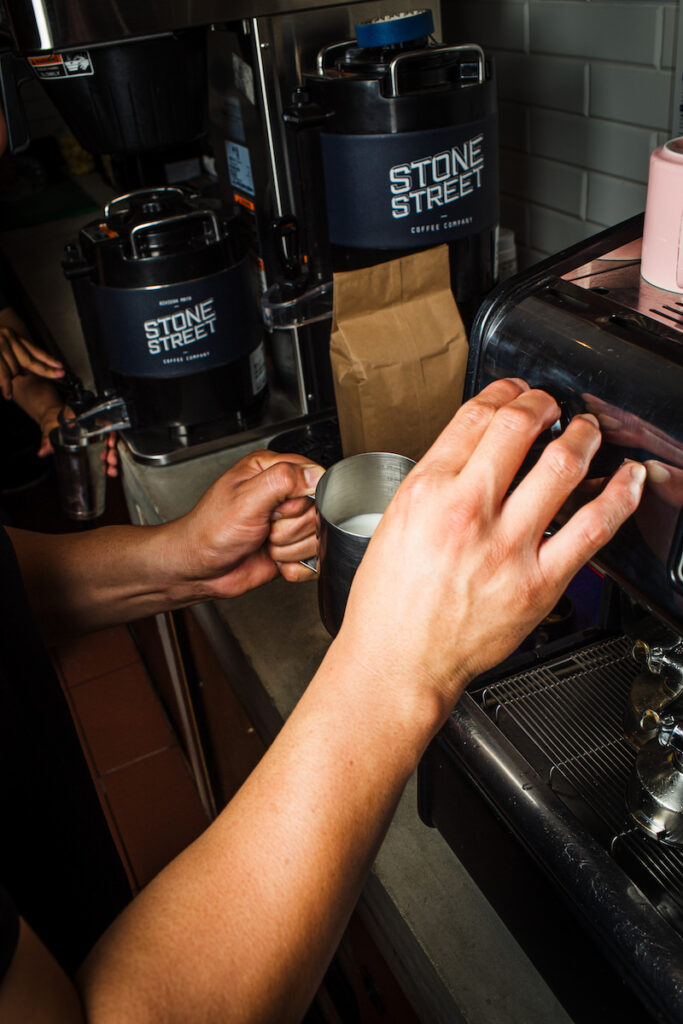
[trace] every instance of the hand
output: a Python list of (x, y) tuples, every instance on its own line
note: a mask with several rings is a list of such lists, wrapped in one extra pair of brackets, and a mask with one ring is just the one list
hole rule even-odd
[(106, 435), (105, 448), (101, 455), (103, 472), (108, 476), (114, 478), (119, 475), (118, 466), (118, 457), (116, 445), (117, 435), (115, 431)]
[[(41, 441), (39, 449), (37, 453), (39, 457), (44, 457), (53, 453), (53, 449), (50, 440), (50, 434), (53, 429), (59, 425), (59, 415), (63, 407), (61, 403), (48, 405), (40, 415), (39, 424), (41, 431)], [(65, 408), (65, 414), (69, 416), (73, 415), (70, 409)]]
[(185, 554), (184, 578), (196, 581), (204, 598), (235, 596), (271, 580), (279, 574), (291, 581), (302, 581), (315, 577), (309, 570), (298, 564), (299, 560), (312, 557), (317, 553), (315, 509), (311, 500), (317, 481), (325, 470), (299, 455), (283, 455), (267, 451), (257, 451), (241, 460), (214, 483), (191, 512), (174, 524), (174, 544), (182, 543)]
[(575, 417), (562, 436), (546, 447), (537, 463), (512, 493), (508, 491), (533, 441), (558, 418), (559, 410), (553, 398), (518, 381), (500, 379), (463, 406), (426, 455), (403, 482), (376, 531), (355, 578), (338, 640), (360, 664), (360, 670), (385, 685), (388, 666), (398, 683), (397, 699), (434, 695), (441, 716), (448, 714), (467, 682), (511, 653), (553, 607), (577, 570), (603, 546), (638, 505), (645, 475), (645, 468), (632, 462), (622, 466), (598, 496), (581, 508), (552, 537), (544, 537), (545, 529), (584, 475), (601, 441), (596, 418), (589, 415)]
[(65, 371), (61, 362), (46, 353), (37, 346), (17, 333), (12, 327), (7, 326), (0, 328), (0, 390), (4, 398), (8, 400), (12, 399), (12, 378), (23, 375), (28, 371), (45, 378), (59, 378), (64, 376)]

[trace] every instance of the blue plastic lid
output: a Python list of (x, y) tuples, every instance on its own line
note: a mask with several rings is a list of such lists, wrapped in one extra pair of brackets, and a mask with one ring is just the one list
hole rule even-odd
[(409, 12), (391, 15), (355, 25), (356, 40), (360, 48), (378, 48), (411, 41), (432, 34), (434, 30), (434, 24), (431, 10), (425, 9), (420, 9)]

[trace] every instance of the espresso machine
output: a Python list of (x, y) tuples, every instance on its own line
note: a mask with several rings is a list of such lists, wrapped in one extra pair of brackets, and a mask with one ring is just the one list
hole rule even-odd
[[(579, 411), (595, 413), (601, 423), (603, 442), (584, 484), (550, 529), (554, 529), (627, 458), (647, 463), (648, 479), (640, 508), (574, 583), (574, 600), (581, 604), (589, 590), (595, 611), (582, 623), (568, 618), (566, 628), (527, 644), (496, 668), (471, 683), (419, 766), (419, 812), (425, 822), (441, 831), (577, 1023), (622, 1019), (683, 1022), (683, 272), (676, 273), (681, 210), (672, 216), (670, 200), (683, 192), (668, 189), (669, 208), (659, 224), (650, 210), (507, 280), (482, 304), (472, 332), (466, 390), (470, 396), (490, 382), (511, 375), (550, 392), (558, 401), (562, 417), (543, 435), (523, 468), (528, 469), (543, 447)], [(671, 141), (662, 159), (683, 174), (682, 140)], [(671, 259), (653, 259), (653, 249), (671, 241)]]

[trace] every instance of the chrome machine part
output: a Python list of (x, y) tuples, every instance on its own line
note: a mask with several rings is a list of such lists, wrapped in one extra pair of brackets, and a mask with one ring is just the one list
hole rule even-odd
[[(536, 862), (544, 866), (577, 915), (586, 921), (644, 1004), (662, 1021), (683, 1022), (683, 979), (682, 942), (680, 934), (623, 869), (623, 857), (633, 854), (660, 879), (676, 871), (680, 859), (669, 848), (654, 844), (661, 856), (658, 866), (649, 850), (640, 848), (640, 836), (619, 835), (612, 852), (575, 818), (573, 801), (568, 803), (568, 781), (589, 773), (592, 766), (599, 774), (603, 758), (600, 749), (582, 756), (550, 773), (538, 772), (510, 740), (513, 730), (502, 732), (473, 695), (465, 694), (429, 753), (437, 764), (450, 755), (478, 790), (486, 793), (500, 818), (515, 831)], [(570, 726), (552, 719), (557, 712), (558, 689), (565, 690), (559, 701), (584, 704), (586, 713), (593, 704), (588, 695), (587, 676), (595, 653), (601, 671), (617, 678), (610, 663), (627, 657), (627, 650), (617, 644), (602, 650), (579, 652), (571, 659), (561, 658), (555, 672), (552, 665), (502, 683), (500, 715), (515, 716), (524, 729), (523, 705), (533, 701), (540, 715), (543, 703), (548, 716), (537, 739), (541, 761), (551, 749), (566, 750)], [(611, 731), (603, 721), (585, 730), (603, 742)], [(615, 824), (626, 815), (615, 802), (610, 811)], [(584, 787), (588, 796), (597, 789), (595, 776)], [(439, 816), (448, 812), (435, 804), (437, 827), (441, 828)], [(568, 661), (573, 662), (574, 677), (570, 677)], [(666, 908), (668, 897), (664, 894), (660, 905)], [(554, 741), (547, 729), (558, 734)]]
[[(667, 643), (649, 643), (644, 640), (636, 641), (632, 654), (635, 661), (643, 666), (643, 670), (634, 677), (624, 715), (624, 730), (627, 739), (638, 748), (655, 737), (657, 729), (657, 717), (683, 694), (683, 641), (677, 638)], [(654, 716), (646, 712), (656, 712)]]
[(683, 845), (683, 718), (678, 719), (671, 715), (661, 717), (652, 712), (646, 712), (645, 717), (654, 720), (656, 735), (639, 752), (627, 787), (627, 805), (632, 818), (638, 827), (649, 836), (662, 843), (674, 845)]
[(48, 5), (39, 0), (6, 0), (6, 6), (11, 16), (14, 35), (20, 48), (29, 51), (45, 51), (71, 47), (85, 43), (100, 43), (169, 32), (177, 29), (202, 26), (229, 21), (339, 6), (338, 0), (228, 0), (194, 0), (189, 4), (184, 0), (153, 0), (142, 5), (136, 0), (120, 0), (115, 4), (99, 4), (96, 9), (86, 0), (55, 0)]

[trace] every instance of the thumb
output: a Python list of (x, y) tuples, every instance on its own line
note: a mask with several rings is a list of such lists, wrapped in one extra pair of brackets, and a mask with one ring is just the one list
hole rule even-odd
[(279, 461), (244, 481), (240, 488), (245, 500), (249, 501), (252, 514), (261, 514), (269, 520), (276, 508), (289, 499), (313, 495), (318, 481), (324, 472), (323, 467), (315, 464), (302, 464)]

